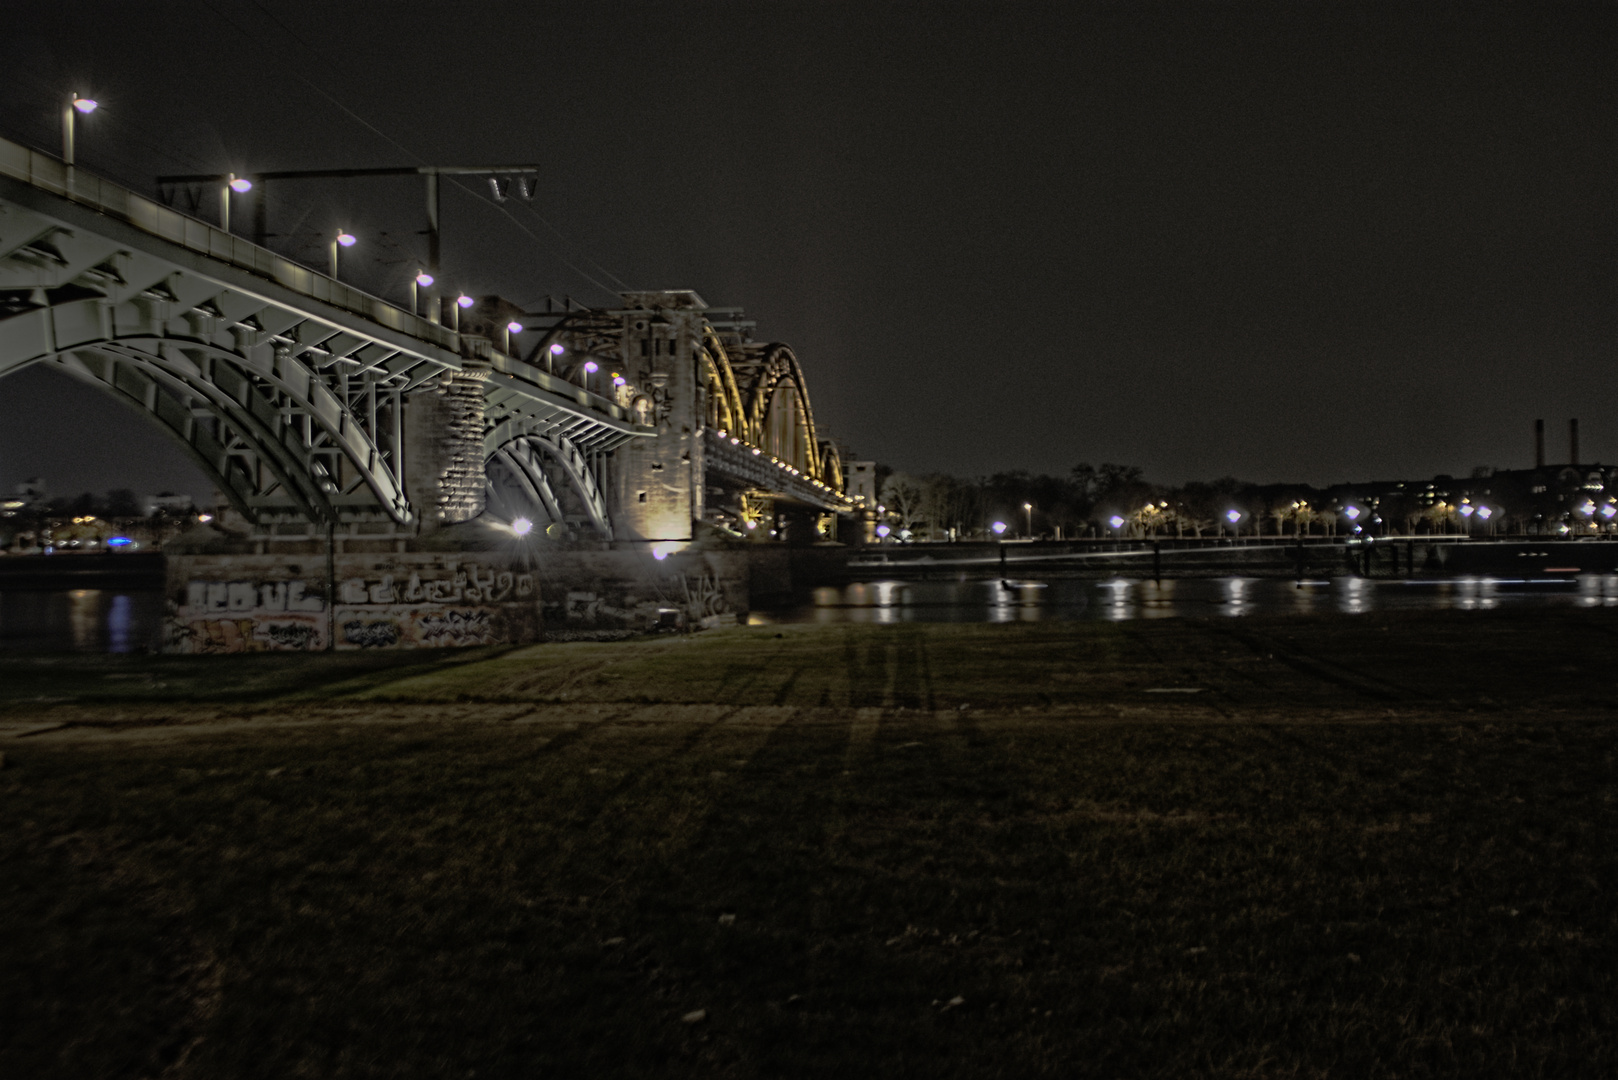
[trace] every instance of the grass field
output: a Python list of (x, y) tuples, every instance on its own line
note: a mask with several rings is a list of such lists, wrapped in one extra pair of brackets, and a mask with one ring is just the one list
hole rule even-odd
[(0, 1075), (8, 1077), (581, 1077), (594, 1076), (1609, 1077), (1618, 1074), (1618, 738), (1614, 670), (1618, 613), (1587, 611), (1068, 624), (755, 627), (649, 640), (444, 653), (208, 658), (0, 657)]

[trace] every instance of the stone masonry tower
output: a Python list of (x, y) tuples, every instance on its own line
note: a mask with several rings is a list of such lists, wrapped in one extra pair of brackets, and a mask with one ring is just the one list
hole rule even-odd
[(405, 409), (405, 487), (418, 512), (418, 530), (423, 533), (471, 520), (484, 513), (486, 493), (483, 445), (486, 384), (490, 369), (489, 356), (494, 348), (508, 348), (504, 326), (523, 315), (519, 307), (497, 297), (484, 297), (460, 317), (463, 353), (462, 370), (444, 373), (433, 383), (411, 395)]
[(649, 421), (658, 431), (654, 438), (634, 440), (618, 449), (612, 461), (610, 495), (614, 522), (621, 539), (689, 542), (704, 512), (703, 428), (707, 411), (697, 353), (702, 344), (705, 303), (693, 290), (624, 293), (623, 376), (653, 403)]

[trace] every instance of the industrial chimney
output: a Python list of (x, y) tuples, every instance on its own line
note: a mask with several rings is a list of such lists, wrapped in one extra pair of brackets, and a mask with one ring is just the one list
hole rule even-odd
[(1569, 464), (1575, 466), (1579, 465), (1580, 450), (1579, 445), (1579, 421), (1573, 417), (1569, 422), (1570, 453)]
[(1541, 469), (1545, 466), (1544, 441), (1545, 423), (1543, 419), (1536, 419), (1534, 426), (1535, 436), (1535, 469)]

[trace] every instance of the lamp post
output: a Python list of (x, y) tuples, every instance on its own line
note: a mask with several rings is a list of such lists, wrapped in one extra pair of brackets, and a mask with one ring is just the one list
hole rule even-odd
[(1030, 540), (1033, 539), (1031, 523), (1031, 518), (1032, 504), (1029, 502), (1024, 502), (1023, 507), (1025, 512), (1026, 524), (1026, 532)]
[(233, 173), (226, 176), (220, 190), (220, 226), (221, 230), (228, 233), (231, 227), (231, 193), (245, 193), (251, 190), (253, 185), (250, 179), (236, 177)]
[(339, 277), (339, 252), (341, 248), (351, 247), (357, 242), (357, 238), (343, 229), (339, 229), (330, 244), (330, 277), (335, 280)]
[(80, 97), (77, 93), (69, 95), (69, 101), (64, 108), (63, 121), (63, 160), (65, 165), (72, 167), (75, 163), (75, 113), (88, 115), (96, 110), (98, 103), (94, 100)]
[(411, 280), (412, 315), (419, 315), (419, 305), (418, 290), (431, 286), (434, 282), (434, 277), (425, 271), (419, 271)]

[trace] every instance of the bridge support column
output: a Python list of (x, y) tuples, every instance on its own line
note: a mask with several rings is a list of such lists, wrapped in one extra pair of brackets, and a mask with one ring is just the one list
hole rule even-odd
[(637, 439), (619, 449), (614, 456), (611, 487), (615, 528), (622, 539), (659, 541), (682, 546), (693, 538), (694, 523), (704, 517), (704, 450), (702, 433), (705, 416), (701, 401), (695, 351), (701, 344), (705, 303), (695, 293), (674, 291), (625, 294), (626, 307), (624, 343), (625, 373), (631, 383), (662, 404), (652, 420), (658, 431), (654, 438)]
[(485, 507), (485, 485), (483, 445), (486, 370), (469, 368), (443, 375), (430, 389), (423, 389), (410, 397), (405, 411), (405, 487), (412, 504), (418, 508), (420, 530), (427, 533), (446, 525), (468, 521), (480, 515)]

